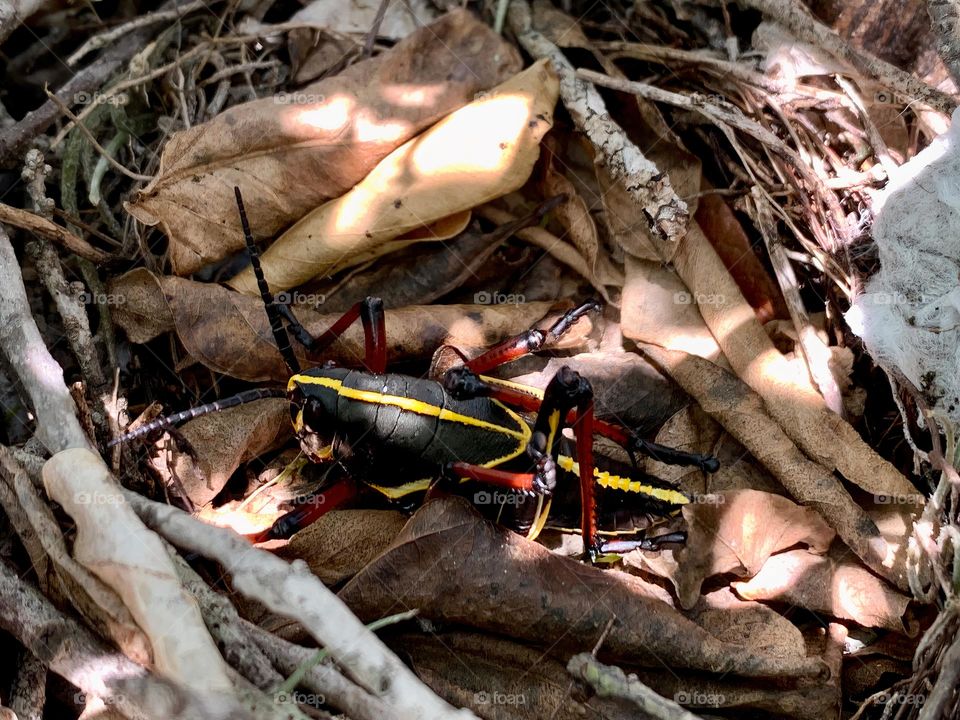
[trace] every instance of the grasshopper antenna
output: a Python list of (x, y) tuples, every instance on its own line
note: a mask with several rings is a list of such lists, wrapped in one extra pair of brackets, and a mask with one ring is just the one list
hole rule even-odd
[(301, 369), (298, 361), (292, 349), (289, 335), (283, 321), (281, 310), (274, 295), (270, 291), (263, 272), (258, 251), (253, 239), (239, 186), (235, 186), (235, 195), (246, 245), (250, 258), (251, 265), (256, 278), (261, 297), (270, 323), (270, 327), (277, 346), (291, 375), (297, 374)]
[(112, 447), (142, 436), (159, 429), (170, 427), (182, 421), (198, 417), (242, 404), (266, 398), (286, 398), (286, 393), (283, 389), (263, 388), (248, 390), (227, 398), (156, 419), (132, 431), (118, 437), (108, 443), (107, 448)]

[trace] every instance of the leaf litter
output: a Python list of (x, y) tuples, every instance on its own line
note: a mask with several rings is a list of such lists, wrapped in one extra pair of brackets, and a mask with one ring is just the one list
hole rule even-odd
[[(291, 52), (293, 78), (277, 74), (275, 59), (258, 66), (268, 92), (239, 92), (229, 75), (195, 85), (206, 62), (223, 72), (233, 51), (200, 37), (160, 75), (189, 74), (174, 103), (189, 120), (150, 142), (160, 159), (151, 167), (135, 165), (125, 109), (82, 113), (85, 125), (66, 134), (64, 206), (91, 199), (97, 207), (68, 207), (67, 228), (25, 210), (9, 215), (105, 270), (104, 303), (135, 368), (158, 366), (145, 354), (162, 348), (183, 397), (240, 381), (284, 383), (287, 379), (244, 254), (232, 187), (240, 186), (271, 289), (285, 292), (304, 327), (318, 333), (367, 294), (385, 297), (390, 361), (424, 374), (440, 346), (469, 355), (532, 326), (547, 327), (570, 302), (597, 293), (608, 305), (602, 320), (585, 325), (554, 358), (525, 359), (505, 376), (542, 390), (560, 365), (574, 366), (597, 386), (598, 409), (666, 445), (720, 456), (724, 467), (712, 476), (647, 460), (642, 466), (691, 496), (677, 521), (688, 531), (682, 548), (633, 552), (616, 568), (591, 568), (486, 521), (459, 498), (434, 498), (418, 509), (359, 505), (334, 512), (271, 550), (303, 562), (366, 622), (413, 608), (419, 616), (386, 637), (438, 695), (483, 717), (626, 717), (623, 702), (573, 691), (566, 663), (579, 652), (623, 667), (662, 695), (693, 709), (733, 708), (801, 719), (836, 715), (854, 687), (861, 696), (882, 686), (885, 672), (902, 673), (930, 616), (922, 605), (947, 588), (939, 554), (951, 527), (914, 485), (914, 465), (936, 454), (899, 455), (867, 434), (869, 406), (845, 396), (845, 418), (832, 413), (810, 379), (828, 372), (847, 395), (866, 383), (837, 319), (864, 269), (848, 250), (857, 243), (843, 214), (867, 207), (885, 163), (905, 159), (930, 126), (932, 114), (855, 105), (845, 73), (865, 94), (877, 83), (786, 34), (758, 34), (773, 61), (764, 68), (702, 48), (702, 27), (683, 13), (647, 16), (643, 43), (609, 39), (609, 25), (567, 15), (547, 2), (513, 0), (502, 37), (468, 10), (450, 11), (423, 25), (393, 6), (384, 18), (357, 2), (348, 15), (316, 2), (279, 24), (246, 18), (243, 31)], [(210, 522), (260, 530), (283, 511), (291, 468), (303, 466), (291, 445), (288, 403), (272, 398), (196, 419), (154, 444), (147, 466)], [(44, 541), (69, 595), (107, 635), (145, 656), (116, 600)], [(317, 359), (296, 348), (300, 362), (356, 365), (363, 352), (363, 334), (355, 327)], [(125, 134), (100, 139), (121, 160), (153, 176), (146, 185), (108, 170), (87, 136), (108, 134), (114, 122)], [(798, 277), (767, 261), (779, 247), (818, 299), (792, 291)], [(831, 345), (827, 359), (807, 356), (801, 341), (812, 333)], [(262, 613), (257, 620), (306, 643), (296, 624)], [(120, 275), (107, 257), (130, 258), (134, 245), (145, 266)], [(136, 378), (129, 394), (153, 400), (160, 383)], [(895, 407), (885, 387), (867, 386), (868, 401)], [(510, 712), (489, 702), (497, 693), (515, 700)], [(848, 635), (874, 634), (856, 654)], [(205, 91), (224, 89), (208, 116)], [(143, 78), (135, 92), (166, 92)], [(884, 117), (881, 148), (870, 123)], [(923, 514), (927, 535), (916, 535), (913, 522)], [(359, 30), (377, 21), (381, 29), (365, 38)], [(239, 481), (246, 498), (229, 497)]]

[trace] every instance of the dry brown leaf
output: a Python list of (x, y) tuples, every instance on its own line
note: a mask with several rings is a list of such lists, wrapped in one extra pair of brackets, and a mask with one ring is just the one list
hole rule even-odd
[[(827, 409), (822, 398), (813, 387), (807, 373), (798, 373), (775, 348), (718, 255), (695, 222), (691, 222), (686, 236), (676, 244), (657, 241), (656, 249), (672, 261), (693, 299), (697, 301), (704, 321), (737, 374), (761, 396), (770, 414), (794, 443), (808, 456), (831, 471), (837, 470), (849, 481), (876, 495), (905, 496), (917, 493), (914, 487), (892, 464), (880, 456), (865, 442), (851, 425)], [(670, 342), (668, 337), (647, 341), (662, 345)]]
[(308, 86), (294, 95), (260, 99), (231, 108), (207, 123), (176, 133), (164, 147), (159, 173), (126, 209), (147, 226), (159, 224), (170, 238), (170, 255), (174, 273), (187, 274), (243, 248), (243, 242), (233, 191), (235, 185), (242, 189), (253, 233), (257, 239), (270, 237), (332, 197), (340, 196), (365, 177), (382, 158), (426, 127), (513, 74), (521, 67), (517, 52), (467, 11), (456, 11), (414, 33), (383, 54), (351, 66), (338, 75)]
[(558, 9), (547, 0), (536, 0), (533, 4), (533, 23), (537, 30), (559, 47), (589, 49), (591, 44), (577, 20)]
[(543, 182), (544, 196), (549, 197), (563, 194), (567, 199), (557, 207), (552, 215), (564, 230), (562, 237), (569, 238), (586, 262), (591, 274), (595, 274), (599, 249), (599, 239), (596, 226), (587, 204), (578, 192), (576, 186), (558, 170), (552, 161), (548, 164)]
[(742, 598), (755, 600), (783, 602), (845, 620), (851, 620), (863, 626), (907, 632), (902, 619), (911, 599), (896, 591), (885, 582), (850, 558), (844, 547), (838, 552), (833, 552), (828, 556), (815, 555), (805, 550), (800, 549), (776, 555), (768, 560), (759, 573), (748, 581), (732, 583), (732, 587)]
[(280, 445), (292, 436), (289, 401), (278, 398), (269, 398), (245, 404), (191, 420), (178, 430), (189, 443), (196, 456), (181, 452), (174, 452), (172, 468), (167, 466), (166, 453), (160, 453), (153, 464), (163, 475), (174, 474), (179, 480), (191, 501), (198, 507), (206, 505), (219, 493), (240, 465)]
[(808, 681), (796, 683), (796, 687), (786, 687), (780, 682), (748, 682), (702, 674), (690, 676), (667, 672), (641, 671), (637, 673), (640, 680), (665, 697), (673, 699), (700, 716), (713, 718), (720, 717), (769, 718), (804, 720), (821, 720), (839, 717), (838, 687), (840, 681)]
[(835, 534), (815, 511), (798, 505), (782, 496), (750, 490), (737, 490), (711, 496), (710, 501), (691, 503), (682, 510), (689, 531), (685, 546), (674, 553), (678, 569), (673, 579), (682, 608), (692, 608), (697, 603), (703, 581), (714, 575), (728, 573), (749, 577), (757, 574), (772, 554), (800, 543), (808, 545), (815, 552), (826, 552)]
[(344, 312), (366, 296), (379, 296), (387, 307), (400, 307), (408, 305), (425, 305), (457, 289), (479, 272), (505, 238), (495, 231), (483, 234), (474, 222), (454, 243), (410, 247), (391, 256), (389, 262), (374, 263), (370, 266), (348, 273), (332, 285), (322, 286), (325, 309), (331, 312)]
[[(165, 332), (175, 332), (192, 359), (216, 371), (250, 381), (273, 380), (286, 383), (289, 374), (276, 347), (261, 300), (234, 292), (222, 286), (169, 276), (155, 276), (143, 269), (136, 269), (108, 285), (117, 302), (114, 311), (114, 320), (133, 342), (144, 343)], [(534, 326), (550, 311), (552, 303), (542, 302), (516, 305), (433, 305), (386, 309), (386, 328), (388, 360), (428, 359), (438, 347), (444, 344), (466, 347), (484, 347)], [(359, 366), (364, 354), (363, 332), (359, 323), (355, 323), (342, 337), (323, 353), (322, 360), (332, 360), (343, 366)], [(340, 316), (295, 307), (294, 312), (309, 332), (317, 334), (329, 328)], [(313, 364), (295, 341), (293, 346), (303, 366)]]
[[(539, 227), (530, 227), (518, 231), (514, 234), (522, 240), (541, 248), (588, 280), (593, 287), (600, 293), (605, 301), (613, 304), (607, 286), (622, 287), (624, 282), (622, 274), (603, 254), (596, 273), (589, 265), (584, 257), (573, 246), (544, 229)], [(502, 224), (513, 221), (517, 218), (511, 213), (491, 205), (485, 205), (476, 209), (476, 214), (488, 220)]]
[(623, 572), (602, 570), (554, 554), (537, 544), (487, 522), (462, 498), (428, 501), (413, 517), (391, 547), (346, 585), (338, 595), (366, 622), (406, 608), (418, 608), (423, 617), (442, 622), (455, 623), (546, 646), (560, 656), (591, 649), (611, 618), (617, 619), (600, 652), (603, 656), (636, 664), (666, 665), (751, 676), (802, 677), (818, 676), (826, 669), (818, 659), (802, 656), (772, 657), (720, 642), (666, 604), (663, 591)]
[[(800, 646), (807, 654), (821, 656), (832, 674), (828, 680), (801, 680), (790, 683), (734, 679), (703, 674), (679, 675), (675, 672), (639, 672), (640, 679), (662, 695), (689, 707), (704, 710), (704, 717), (719, 717), (714, 711), (723, 708), (740, 711), (735, 715), (728, 712), (722, 716), (793, 718), (800, 720), (820, 720), (838, 717), (841, 698), (841, 666), (845, 629), (835, 624), (830, 626), (827, 633), (810, 633), (799, 638)], [(796, 647), (798, 634), (789, 622), (769, 610), (764, 613), (756, 603), (742, 603), (733, 599), (722, 603), (725, 608), (754, 607), (758, 609), (756, 617), (766, 617), (783, 629), (784, 645), (777, 642), (778, 633), (774, 630), (773, 637), (764, 636), (764, 629), (758, 629), (760, 642), (774, 640), (773, 652)], [(743, 646), (752, 649), (757, 647), (750, 637), (743, 637)], [(723, 597), (733, 596), (729, 590), (724, 590)], [(709, 615), (718, 618), (723, 610)], [(737, 629), (747, 631), (747, 625)], [(739, 632), (734, 632), (733, 637), (739, 637)]]
[[(291, 16), (290, 22), (312, 25), (342, 33), (366, 34), (374, 24), (380, 7), (379, 3), (362, 0), (313, 0)], [(377, 37), (393, 40), (399, 40), (414, 32), (423, 25), (436, 19), (436, 8), (425, 0), (410, 0), (402, 3), (388, 3), (377, 29)]]
[[(552, 125), (552, 116), (558, 95), (558, 82), (554, 71), (542, 60), (466, 106), (452, 113), (427, 131), (396, 149), (346, 194), (315, 209), (286, 232), (263, 253), (261, 260), (265, 276), (272, 289), (285, 289), (397, 248), (400, 236), (518, 189), (526, 182), (539, 155), (541, 138)], [(230, 281), (230, 285), (241, 292), (256, 294), (257, 284), (250, 267)]]
[(723, 198), (717, 195), (707, 194), (701, 198), (695, 215), (695, 219), (731, 274), (747, 300), (754, 309), (761, 323), (777, 318), (788, 318), (788, 312), (779, 287), (769, 274), (754, 251), (750, 240), (736, 216)]
[(288, 542), (275, 550), (279, 556), (288, 559), (300, 559), (307, 563), (311, 571), (327, 585), (337, 585), (353, 576), (372, 561), (392, 543), (407, 522), (407, 517), (398, 511), (388, 510), (357, 509), (353, 510), (336, 510), (324, 515), (316, 522), (293, 535)]
[(781, 614), (763, 604), (739, 599), (730, 588), (726, 587), (701, 596), (695, 606), (688, 611), (687, 616), (720, 640), (734, 644), (743, 645), (762, 652), (777, 655), (794, 655), (803, 654), (806, 648), (801, 631)]
[(334, 69), (343, 65), (361, 50), (362, 40), (317, 28), (302, 27), (289, 30), (286, 35), (292, 75), (292, 81), (295, 86), (301, 86), (329, 74), (335, 74)]
[(716, 574), (731, 573), (748, 577), (757, 574), (772, 554), (800, 543), (810, 546), (812, 552), (825, 552), (836, 534), (814, 510), (800, 506), (783, 496), (751, 490), (736, 490), (712, 496), (714, 501), (691, 503), (682, 510), (688, 529), (688, 539), (683, 548), (675, 552), (679, 566), (678, 589), (682, 607), (689, 608), (696, 603), (703, 580)]

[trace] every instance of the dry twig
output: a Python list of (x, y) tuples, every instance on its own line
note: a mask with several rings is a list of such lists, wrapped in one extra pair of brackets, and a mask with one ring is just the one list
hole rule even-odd
[(865, 51), (856, 49), (833, 30), (819, 22), (799, 0), (742, 0), (748, 5), (762, 12), (771, 19), (783, 25), (799, 39), (824, 49), (835, 57), (846, 62), (865, 75), (909, 98), (914, 98), (944, 112), (950, 112), (957, 104), (957, 99), (931, 87), (915, 77)]
[(636, 675), (627, 675), (620, 668), (602, 664), (590, 653), (581, 653), (571, 658), (567, 666), (568, 672), (576, 678), (587, 683), (602, 697), (613, 697), (627, 700), (635, 705), (648, 716), (660, 720), (699, 720), (698, 716), (687, 711), (676, 703), (661, 696), (637, 679)]

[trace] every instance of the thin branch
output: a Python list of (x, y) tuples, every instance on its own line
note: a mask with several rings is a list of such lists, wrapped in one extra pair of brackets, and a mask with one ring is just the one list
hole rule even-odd
[(66, 61), (68, 65), (73, 66), (81, 59), (94, 50), (104, 47), (134, 30), (170, 20), (179, 19), (197, 10), (208, 8), (216, 2), (216, 0), (194, 0), (182, 6), (167, 10), (159, 10), (140, 16), (91, 37), (69, 56)]
[(86, 241), (60, 226), (41, 216), (19, 208), (0, 203), (0, 222), (15, 226), (46, 238), (75, 254), (97, 264), (101, 264), (110, 259), (109, 255), (89, 245)]
[(700, 720), (699, 717), (687, 711), (675, 702), (662, 697), (632, 674), (628, 676), (619, 667), (604, 665), (589, 653), (581, 653), (571, 658), (567, 667), (568, 672), (576, 678), (589, 684), (599, 696), (617, 698), (629, 701), (642, 710), (647, 716), (661, 720)]
[(933, 26), (938, 38), (938, 52), (951, 74), (956, 83), (960, 84), (960, 2), (956, 0), (927, 0), (927, 7)]

